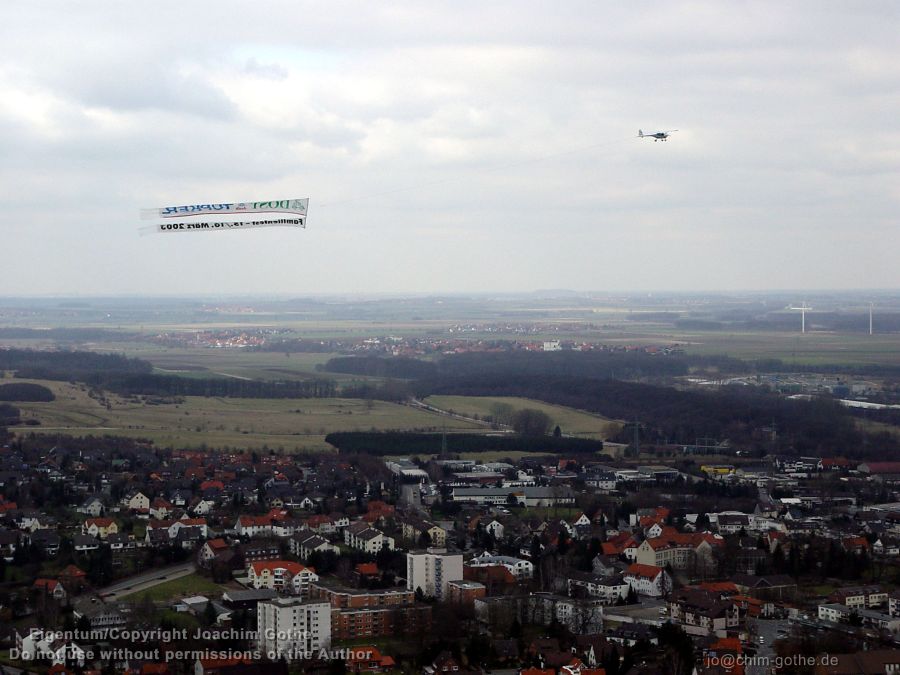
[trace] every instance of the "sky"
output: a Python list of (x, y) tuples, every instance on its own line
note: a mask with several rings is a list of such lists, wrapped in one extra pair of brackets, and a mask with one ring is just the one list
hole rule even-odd
[[(900, 3), (894, 2), (561, 2), (228, 2), (82, 2), (11, 0), (0, 5), (0, 191), (3, 205), (0, 295), (140, 295), (511, 292), (561, 287), (580, 291), (900, 288)], [(146, 235), (139, 209), (166, 205), (310, 197), (308, 228)], [(638, 131), (678, 129), (665, 144), (637, 138)]]

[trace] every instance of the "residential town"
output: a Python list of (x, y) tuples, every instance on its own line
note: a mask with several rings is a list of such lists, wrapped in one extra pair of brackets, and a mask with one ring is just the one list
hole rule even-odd
[[(900, 462), (853, 462), (841, 457), (769, 457), (730, 465), (687, 456), (642, 465), (639, 459), (536, 457), (481, 462), (455, 457), (302, 456), (260, 452), (165, 451), (144, 444), (78, 439), (51, 445), (42, 437), (17, 438), (0, 451), (0, 545), (3, 551), (0, 614), (7, 632), (1, 636), (15, 663), (91, 670), (98, 645), (117, 644), (114, 636), (149, 624), (205, 631), (191, 646), (237, 650), (246, 656), (195, 660), (195, 673), (249, 672), (263, 662), (304, 672), (549, 673), (565, 675), (666, 672), (676, 658), (696, 658), (697, 672), (739, 672), (714, 669), (726, 654), (739, 663), (811, 658), (826, 650), (832, 659), (859, 660), (859, 651), (885, 665), (900, 660), (900, 501), (896, 501)], [(131, 673), (178, 672), (164, 655), (177, 641), (153, 640), (140, 654), (102, 665)], [(370, 660), (331, 659), (333, 649), (368, 649)]]

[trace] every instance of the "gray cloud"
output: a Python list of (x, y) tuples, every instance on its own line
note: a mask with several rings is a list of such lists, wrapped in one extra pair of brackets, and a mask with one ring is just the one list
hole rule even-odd
[[(0, 191), (5, 207), (4, 241), (14, 241), (16, 254), (6, 259), (7, 293), (137, 293), (512, 290), (565, 286), (582, 289), (671, 288), (897, 287), (899, 280), (889, 253), (900, 245), (896, 219), (900, 198), (900, 134), (895, 130), (900, 103), (900, 7), (896, 3), (646, 2), (628, 6), (578, 1), (549, 9), (546, 3), (322, 3), (228, 2), (148, 3), (16, 3), (0, 26)], [(310, 229), (220, 233), (182, 238), (138, 235), (138, 209), (167, 202), (311, 196)], [(681, 129), (665, 144), (634, 139), (638, 127)], [(155, 280), (166, 269), (165, 289)]]

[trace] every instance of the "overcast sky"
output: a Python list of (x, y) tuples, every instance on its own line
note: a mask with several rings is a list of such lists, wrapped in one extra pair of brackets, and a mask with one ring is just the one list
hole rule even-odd
[[(142, 294), (511, 291), (545, 288), (714, 290), (788, 288), (900, 288), (900, 2), (636, 2), (436, 2), (33, 2), (24, 0), (0, 6), (0, 192), (3, 198), (1, 294)], [(141, 236), (140, 208), (184, 203), (310, 197), (309, 228)], [(639, 130), (679, 129), (666, 144), (635, 138)]]

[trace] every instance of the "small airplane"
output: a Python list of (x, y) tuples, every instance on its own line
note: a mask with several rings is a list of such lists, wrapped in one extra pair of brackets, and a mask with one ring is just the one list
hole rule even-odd
[(646, 134), (639, 129), (638, 138), (653, 138), (655, 142), (659, 140), (666, 141), (671, 133), (678, 131), (679, 130), (657, 131), (659, 132), (649, 133)]

